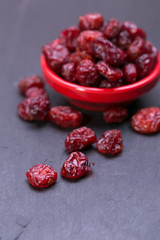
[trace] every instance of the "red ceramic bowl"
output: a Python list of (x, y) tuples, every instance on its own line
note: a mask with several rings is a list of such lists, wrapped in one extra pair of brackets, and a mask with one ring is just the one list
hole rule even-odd
[(110, 89), (98, 88), (88, 87), (82, 86), (68, 82), (64, 80), (55, 74), (49, 67), (46, 62), (44, 55), (41, 55), (41, 66), (44, 77), (50, 86), (58, 92), (66, 97), (70, 103), (78, 107), (89, 110), (99, 111), (103, 111), (109, 107), (114, 106), (126, 106), (142, 95), (146, 93), (154, 87), (158, 81), (158, 79), (160, 72), (160, 54), (159, 54), (157, 63), (154, 69), (148, 76), (137, 82), (129, 85)]

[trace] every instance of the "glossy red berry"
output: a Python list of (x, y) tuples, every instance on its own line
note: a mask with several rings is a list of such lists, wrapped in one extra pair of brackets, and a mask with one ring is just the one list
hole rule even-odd
[(40, 76), (34, 75), (32, 76), (30, 76), (21, 80), (18, 85), (19, 91), (23, 94), (25, 95), (26, 91), (30, 88), (35, 87), (42, 88), (44, 87), (44, 83), (42, 78)]
[(31, 88), (30, 88), (25, 92), (25, 96), (28, 98), (32, 98), (40, 96), (45, 96), (43, 97), (49, 98), (48, 94), (47, 93), (43, 88), (33, 87)]
[(79, 17), (79, 28), (82, 30), (95, 30), (99, 29), (102, 25), (104, 20), (103, 19), (102, 15), (101, 15), (98, 13), (89, 13), (87, 14)]
[(96, 142), (97, 140), (95, 132), (89, 128), (85, 127), (80, 127), (82, 128), (75, 129), (71, 132), (68, 135), (65, 140), (65, 146), (68, 151), (68, 152), (72, 152), (77, 150), (81, 150), (90, 145)]
[(130, 35), (134, 38), (138, 36), (142, 38), (146, 38), (146, 33), (140, 28), (138, 28), (136, 24), (132, 22), (128, 21), (124, 21), (126, 22), (123, 22), (122, 27), (123, 29), (128, 31)]
[(35, 187), (40, 188), (47, 188), (55, 183), (57, 179), (57, 173), (54, 169), (54, 168), (48, 165), (44, 164), (39, 164), (34, 166), (26, 172), (26, 176), (30, 184)]
[(136, 65), (138, 73), (139, 78), (143, 78), (148, 75), (150, 74), (153, 69), (155, 65), (155, 60), (151, 54), (142, 54), (142, 55), (138, 57), (136, 61)]
[(123, 80), (125, 79), (119, 79), (116, 81), (110, 81), (106, 79), (103, 79), (100, 84), (99, 87), (102, 88), (113, 88), (120, 87), (126, 84), (127, 83)]
[(132, 63), (128, 63), (130, 64), (126, 64), (123, 69), (124, 75), (124, 79), (125, 77), (126, 82), (131, 83), (132, 83), (136, 82), (137, 78), (137, 72), (136, 65)]
[(135, 114), (133, 115), (131, 120), (131, 124), (134, 130), (140, 133), (145, 134), (150, 134), (155, 133), (160, 131), (160, 108), (156, 107), (150, 107), (148, 108), (144, 108), (140, 110)]
[(145, 42), (144, 39), (140, 38), (141, 37), (136, 37), (135, 39), (128, 48), (127, 53), (128, 56), (131, 61), (135, 61), (137, 58), (139, 56), (144, 53), (144, 46)]
[(128, 116), (128, 112), (126, 108), (122, 107), (115, 107), (111, 108), (107, 110), (103, 113), (103, 115), (105, 122), (110, 123), (120, 123), (124, 121), (125, 121)]
[(107, 38), (110, 39), (117, 37), (121, 30), (121, 26), (122, 27), (120, 22), (116, 19), (110, 19), (108, 22), (108, 23), (104, 29), (104, 33)]
[(76, 81), (76, 65), (73, 63), (67, 63), (63, 65), (61, 71), (61, 75), (62, 73), (63, 78), (69, 82), (75, 83)]
[(114, 129), (116, 130), (110, 130), (105, 132), (100, 138), (97, 143), (97, 150), (101, 153), (105, 154), (109, 154), (113, 155), (118, 153), (122, 150), (123, 146), (123, 142), (120, 130)]
[(83, 116), (81, 112), (76, 110), (69, 106), (58, 106), (51, 108), (49, 112), (49, 117), (50, 121), (54, 122), (57, 125), (63, 127), (68, 127), (75, 128), (80, 126), (82, 122)]
[(77, 51), (75, 52), (70, 54), (68, 58), (68, 62), (71, 63), (73, 63), (77, 66), (81, 61), (86, 59), (90, 60), (94, 61), (93, 60), (92, 56), (87, 53), (84, 51)]
[(77, 27), (73, 26), (71, 27), (70, 27), (61, 31), (59, 38), (59, 43), (66, 46), (69, 50), (70, 51), (75, 51), (77, 46), (77, 38), (80, 32), (80, 31)]
[(129, 31), (124, 30), (122, 31), (121, 31), (118, 37), (118, 41), (117, 39), (119, 47), (124, 50), (127, 50), (130, 45), (132, 42), (133, 41), (129, 33), (127, 32)]
[(78, 152), (72, 152), (64, 163), (61, 170), (61, 175), (66, 178), (71, 179), (76, 179), (81, 177), (85, 175), (89, 172), (91, 171), (91, 169), (88, 163), (88, 159), (84, 153), (76, 151)]

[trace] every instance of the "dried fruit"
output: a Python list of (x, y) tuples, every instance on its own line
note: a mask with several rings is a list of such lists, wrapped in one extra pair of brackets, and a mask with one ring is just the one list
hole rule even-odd
[(133, 115), (131, 120), (131, 124), (134, 130), (140, 133), (147, 134), (155, 133), (160, 131), (160, 108), (156, 107), (151, 107), (147, 108), (144, 108), (140, 110), (134, 115)]
[(49, 97), (47, 93), (43, 88), (33, 87), (31, 88), (30, 88), (25, 92), (25, 96), (28, 98), (32, 98), (37, 97), (42, 95), (43, 96), (49, 99)]
[(59, 74), (61, 73), (61, 68), (62, 66), (65, 62), (69, 54), (69, 53), (68, 49), (64, 46), (54, 41), (50, 43), (44, 46), (43, 45), (42, 51), (50, 68), (56, 73)]
[(131, 83), (132, 83), (136, 82), (137, 78), (137, 70), (135, 64), (131, 63), (127, 64), (126, 64), (123, 69), (124, 75), (126, 82)]
[(80, 85), (87, 86), (96, 86), (99, 82), (100, 77), (98, 72), (96, 68), (96, 65), (90, 60), (89, 60), (85, 59), (87, 60), (82, 60), (78, 66), (77, 69), (77, 73), (76, 77), (78, 82), (79, 82)]
[(89, 128), (85, 127), (80, 127), (82, 128), (75, 129), (71, 132), (68, 135), (65, 140), (65, 146), (69, 153), (74, 151), (83, 149), (89, 145), (90, 145), (96, 142), (97, 140), (95, 132)]
[(49, 112), (49, 120), (53, 122), (59, 126), (64, 127), (73, 127), (71, 128), (79, 127), (81, 125), (83, 117), (82, 113), (76, 110), (69, 106), (57, 106), (52, 108), (51, 108)]
[(120, 87), (126, 84), (124, 80), (125, 79), (119, 79), (116, 81), (109, 81), (105, 79), (103, 80), (102, 80), (99, 86), (101, 88), (111, 88)]
[(50, 108), (50, 104), (49, 99), (43, 96), (37, 96), (39, 97), (32, 98), (28, 98), (26, 99), (18, 105), (18, 114), (23, 120), (28, 121), (32, 121), (34, 120), (41, 121), (45, 120), (46, 117)]
[(30, 184), (35, 187), (40, 188), (47, 188), (52, 185), (52, 184), (56, 182), (57, 178), (57, 173), (54, 169), (54, 168), (48, 165), (44, 164), (39, 164), (34, 166), (26, 172), (26, 176)]
[(114, 129), (116, 130), (110, 130), (105, 132), (100, 138), (97, 143), (97, 149), (100, 153), (107, 154), (111, 154), (113, 155), (118, 153), (122, 150), (123, 146), (123, 143), (121, 134), (120, 130)]
[(80, 32), (80, 31), (77, 27), (73, 26), (71, 27), (70, 27), (62, 31), (61, 32), (59, 38), (59, 43), (66, 46), (69, 50), (70, 51), (74, 51), (76, 50), (77, 42), (77, 38)]
[(44, 87), (44, 83), (42, 78), (40, 76), (34, 75), (32, 76), (30, 76), (21, 80), (18, 85), (18, 87), (21, 93), (25, 95), (26, 91), (30, 88), (35, 87), (42, 88)]
[(92, 170), (88, 164), (88, 158), (81, 152), (72, 152), (64, 163), (61, 170), (61, 175), (66, 178), (72, 179), (76, 179), (81, 177), (85, 175), (86, 174)]
[(104, 29), (104, 33), (107, 38), (109, 39), (117, 37), (117, 36), (121, 30), (121, 23), (116, 19), (110, 19), (108, 22), (108, 23)]
[(103, 61), (99, 61), (96, 65), (97, 69), (101, 75), (105, 77), (107, 80), (112, 81), (117, 81), (119, 79), (123, 78), (123, 73), (121, 69), (112, 67), (108, 64)]
[(115, 108), (111, 108), (107, 110), (103, 113), (103, 115), (105, 122), (110, 123), (120, 123), (124, 121), (125, 121), (128, 116), (128, 112), (126, 108), (122, 107), (113, 107)]
[(144, 46), (145, 42), (144, 39), (140, 38), (141, 37), (136, 37), (135, 39), (128, 48), (127, 53), (128, 56), (131, 61), (135, 61), (139, 55), (140, 56), (143, 52), (144, 54)]
[(101, 15), (98, 13), (89, 13), (87, 14), (79, 17), (79, 28), (82, 30), (95, 30), (99, 29), (102, 25), (104, 20), (103, 19), (102, 15)]
[(121, 49), (126, 50), (127, 50), (129, 46), (132, 42), (132, 39), (129, 33), (127, 32), (129, 31), (124, 30), (122, 31), (121, 31), (118, 37), (118, 44)]
[(139, 78), (143, 78), (148, 75), (150, 74), (153, 69), (155, 65), (155, 61), (154, 57), (150, 54), (142, 54), (142, 55), (138, 57), (136, 61), (136, 65), (138, 73)]
[(87, 53), (84, 51), (77, 51), (75, 52), (70, 54), (68, 58), (68, 62), (70, 63), (70, 62), (75, 64), (77, 66), (81, 61), (86, 59), (90, 60), (94, 61), (93, 60), (92, 56)]
[(61, 71), (61, 73), (64, 79), (70, 82), (75, 83), (76, 81), (76, 65), (73, 63), (67, 63), (63, 65)]
[(138, 28), (136, 24), (132, 22), (128, 21), (124, 21), (126, 22), (123, 22), (122, 27), (123, 29), (128, 31), (130, 35), (134, 38), (138, 36), (145, 39), (146, 37), (146, 33), (140, 28)]

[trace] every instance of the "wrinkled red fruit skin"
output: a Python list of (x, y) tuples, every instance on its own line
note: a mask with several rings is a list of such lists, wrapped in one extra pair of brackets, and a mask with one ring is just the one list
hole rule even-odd
[(67, 47), (69, 51), (74, 51), (76, 50), (77, 42), (77, 38), (80, 32), (80, 31), (77, 27), (73, 26), (72, 26), (68, 28), (63, 30), (64, 31), (61, 31), (59, 38), (59, 43), (66, 46)]
[(131, 63), (127, 64), (126, 64), (123, 69), (124, 75), (126, 82), (131, 83), (132, 83), (136, 82), (137, 78), (137, 72), (136, 65)]
[(77, 179), (83, 176), (89, 172), (91, 171), (91, 170), (88, 164), (88, 159), (82, 152), (78, 152), (72, 152), (64, 163), (61, 170), (61, 175), (66, 178), (71, 179)]
[(131, 124), (134, 130), (140, 133), (145, 134), (150, 134), (155, 133), (160, 131), (160, 108), (156, 107), (150, 107), (148, 108), (144, 108), (140, 110), (134, 115), (132, 116), (131, 120)]
[(19, 90), (24, 96), (26, 92), (29, 88), (35, 87), (42, 88), (44, 87), (44, 83), (41, 77), (36, 75), (34, 75), (29, 77), (28, 77), (21, 80), (18, 85)]
[(68, 151), (68, 152), (72, 152), (77, 150), (81, 150), (90, 145), (96, 142), (97, 140), (95, 132), (89, 128), (85, 127), (80, 127), (82, 128), (75, 129), (71, 132), (68, 135), (65, 140), (65, 146)]
[(145, 77), (146, 76), (150, 74), (153, 69), (155, 65), (155, 60), (151, 54), (142, 54), (142, 55), (138, 57), (136, 61), (136, 65), (138, 73), (138, 75), (140, 79)]
[(88, 30), (89, 31), (85, 30), (87, 31), (82, 31), (79, 36), (77, 40), (78, 46), (78, 48), (82, 51), (86, 51), (87, 53), (92, 55), (93, 53), (93, 51), (92, 46), (94, 41), (98, 38), (104, 38), (104, 34), (102, 32), (98, 31), (94, 31)]
[(104, 29), (104, 33), (107, 38), (110, 39), (117, 37), (118, 33), (119, 34), (121, 30), (121, 23), (116, 19), (110, 19), (107, 25)]
[(90, 60), (89, 60), (85, 59), (87, 60), (82, 60), (78, 66), (77, 69), (77, 73), (76, 77), (78, 82), (79, 82), (80, 85), (85, 86), (96, 86), (98, 84), (100, 77), (98, 72), (96, 68), (96, 65)]
[(121, 31), (118, 37), (118, 44), (121, 49), (126, 50), (127, 50), (129, 46), (132, 42), (133, 41), (129, 33), (127, 32), (129, 31), (124, 30), (122, 31)]
[(116, 81), (108, 81), (107, 79), (103, 79), (105, 80), (102, 80), (99, 86), (101, 88), (114, 88), (123, 86), (127, 83), (123, 80), (125, 79), (119, 79)]
[(63, 64), (64, 64), (66, 60), (69, 55), (69, 53), (68, 49), (64, 46), (53, 41), (54, 42), (52, 42), (48, 44), (43, 46), (42, 51), (50, 68), (57, 74), (60, 74), (61, 72), (61, 68)]
[(31, 88), (30, 88), (25, 92), (25, 96), (28, 98), (32, 98), (37, 97), (42, 95), (43, 96), (47, 98), (49, 98), (48, 94), (47, 93), (43, 88), (33, 87)]
[(121, 134), (120, 130), (114, 129), (116, 130), (110, 130), (105, 132), (100, 138), (97, 143), (97, 150), (101, 153), (105, 154), (109, 154), (113, 155), (119, 153), (123, 148), (123, 143)]
[(98, 72), (108, 80), (111, 81), (117, 81), (119, 79), (123, 78), (123, 73), (121, 69), (112, 67), (108, 64), (103, 61), (99, 61), (96, 65)]
[(50, 103), (49, 99), (48, 99), (43, 96), (37, 96), (39, 97), (32, 98), (28, 98), (26, 99), (18, 105), (18, 114), (23, 120), (28, 121), (32, 121), (34, 120), (41, 121), (45, 120), (46, 117), (50, 108)]
[(91, 55), (90, 55), (84, 51), (77, 51), (75, 52), (70, 54), (67, 61), (70, 63), (73, 63), (77, 66), (81, 61), (86, 59), (94, 61)]
[(101, 15), (98, 13), (89, 13), (87, 14), (79, 17), (79, 28), (82, 30), (95, 30), (99, 29), (102, 25), (104, 20), (103, 19), (102, 15)]
[(74, 83), (76, 82), (76, 65), (73, 63), (67, 63), (63, 65), (61, 71), (62, 76), (66, 81)]
[(132, 37), (134, 38), (138, 36), (145, 39), (146, 38), (146, 34), (142, 29), (138, 28), (136, 24), (132, 22), (128, 21), (124, 21), (126, 22), (123, 22), (122, 27), (122, 29), (127, 30)]
[(139, 56), (144, 53), (144, 46), (145, 42), (144, 39), (140, 38), (141, 37), (136, 37), (134, 41), (132, 42), (127, 51), (127, 54), (129, 58), (131, 61), (135, 61), (137, 58)]
[(59, 126), (66, 128), (68, 127), (75, 128), (80, 126), (82, 122), (83, 117), (82, 113), (76, 110), (69, 106), (58, 106), (51, 108), (49, 112), (49, 120)]
[(40, 188), (47, 188), (52, 185), (52, 184), (56, 182), (57, 178), (57, 173), (54, 169), (54, 168), (48, 165), (44, 164), (39, 164), (34, 166), (26, 172), (26, 176), (30, 184), (35, 187)]
[(128, 112), (126, 108), (122, 107), (113, 107), (115, 108), (111, 108), (105, 111), (103, 114), (104, 119), (106, 123), (119, 123), (123, 122), (127, 119), (128, 115)]
[(119, 48), (110, 41), (106, 39), (102, 39), (96, 39), (93, 44), (93, 50), (94, 56), (101, 59), (110, 64), (114, 66), (120, 66), (124, 64), (127, 56), (125, 52)]

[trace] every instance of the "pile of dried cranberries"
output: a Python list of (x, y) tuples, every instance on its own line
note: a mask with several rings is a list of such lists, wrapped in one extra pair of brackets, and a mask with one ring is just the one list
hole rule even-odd
[(59, 38), (48, 44), (43, 46), (42, 51), (50, 68), (54, 72), (67, 81), (89, 87), (111, 88), (118, 87), (136, 82), (150, 74), (156, 64), (158, 53), (156, 48), (150, 41), (146, 40), (146, 32), (133, 23), (128, 21), (122, 23), (115, 19), (109, 19), (107, 22), (99, 13), (90, 13), (79, 17), (78, 27), (73, 26), (61, 31)]

